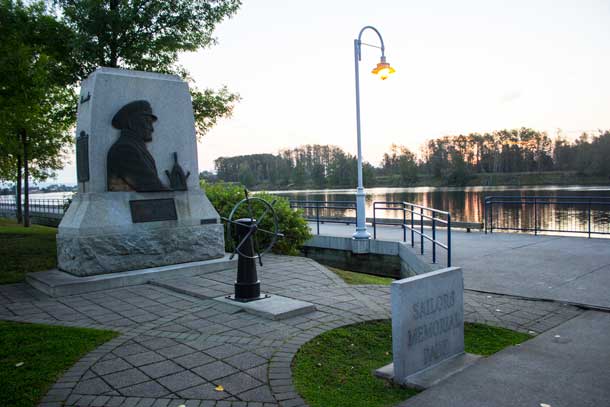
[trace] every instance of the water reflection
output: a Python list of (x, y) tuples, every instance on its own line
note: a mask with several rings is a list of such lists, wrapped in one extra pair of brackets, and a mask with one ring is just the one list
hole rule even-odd
[[(448, 187), (440, 188), (427, 187), (405, 188), (372, 188), (366, 190), (366, 204), (367, 216), (372, 217), (373, 201), (405, 201), (450, 212), (453, 220), (469, 222), (483, 222), (484, 214), (484, 197), (489, 196), (517, 196), (524, 197), (531, 196), (564, 197), (571, 196), (604, 197), (610, 200), (610, 187), (564, 186), (500, 187), (486, 187), (481, 186), (461, 188)], [(493, 205), (494, 226), (500, 228), (504, 226), (516, 227), (525, 230), (536, 228), (540, 230), (575, 230), (588, 232), (590, 219), (592, 232), (610, 233), (610, 205), (591, 205), (590, 215), (586, 206), (573, 204), (562, 204), (538, 205), (534, 213), (532, 205), (514, 204)], [(326, 190), (282, 191), (274, 192), (293, 200), (318, 200), (326, 202), (355, 201), (356, 189), (332, 189)], [(320, 216), (355, 216), (354, 210), (326, 210), (320, 212)], [(402, 218), (402, 213), (394, 211), (378, 211), (376, 216), (386, 218)]]

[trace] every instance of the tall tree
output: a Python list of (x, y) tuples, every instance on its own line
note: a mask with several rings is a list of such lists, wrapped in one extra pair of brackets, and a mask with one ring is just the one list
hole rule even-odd
[(418, 177), (418, 170), (416, 157), (407, 147), (394, 144), (392, 144), (389, 153), (384, 153), (382, 161), (382, 165), (381, 172), (386, 175), (398, 175), (401, 186), (416, 184)]
[(239, 95), (229, 92), (227, 88), (198, 90), (186, 70), (177, 63), (179, 53), (206, 48), (216, 43), (213, 31), (220, 22), (234, 15), (241, 4), (241, 0), (53, 0), (59, 7), (63, 18), (76, 34), (73, 46), (76, 58), (81, 68), (80, 75), (82, 79), (99, 66), (124, 68), (176, 74), (191, 81), (191, 92), (198, 135), (202, 136), (215, 124), (218, 118), (230, 116), (235, 102), (239, 101)]
[(74, 67), (68, 43), (71, 37), (71, 30), (49, 14), (43, 2), (33, 2), (26, 5), (22, 1), (0, 0), (0, 146), (7, 152), (0, 157), (0, 174), (3, 178), (18, 181), (18, 200), (23, 169), (25, 199), (24, 206), (24, 227), (29, 224), (28, 200), (28, 183), (30, 178), (43, 180), (62, 165), (61, 156), (71, 141), (69, 129), (74, 119), (75, 91), (68, 85), (74, 81)]

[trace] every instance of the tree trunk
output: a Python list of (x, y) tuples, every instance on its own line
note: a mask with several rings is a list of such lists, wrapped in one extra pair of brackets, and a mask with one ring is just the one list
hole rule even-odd
[(20, 225), (23, 220), (22, 208), (21, 204), (22, 202), (21, 198), (22, 192), (22, 159), (21, 155), (17, 155), (17, 174), (16, 197), (16, 215), (17, 221)]
[(25, 129), (22, 133), (23, 152), (24, 184), (24, 204), (23, 223), (24, 227), (29, 227), (30, 225), (29, 197), (29, 176), (28, 153), (28, 149), (27, 134)]
[[(110, 47), (109, 63), (109, 67), (117, 67), (118, 61), (118, 49), (117, 33), (115, 28), (114, 15), (113, 15), (110, 23), (111, 25), (111, 31), (110, 35), (111, 37), (109, 45)], [(118, 0), (110, 0), (110, 10), (113, 14), (118, 8)]]

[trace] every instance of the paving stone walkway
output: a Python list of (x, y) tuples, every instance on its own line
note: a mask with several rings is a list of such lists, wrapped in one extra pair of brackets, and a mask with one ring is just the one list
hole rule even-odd
[[(135, 406), (140, 407), (195, 406), (236, 407), (306, 406), (293, 387), (290, 364), (295, 354), (302, 345), (323, 332), (348, 324), (390, 317), (390, 291), (388, 286), (350, 286), (318, 263), (302, 257), (269, 256), (259, 274), (264, 292), (307, 301), (316, 304), (317, 312), (280, 321), (270, 321), (240, 311), (235, 307), (217, 302), (211, 298), (232, 293), (235, 270), (227, 270), (183, 279), (169, 280), (90, 294), (52, 299), (23, 284), (0, 286), (0, 319), (117, 330), (123, 334), (91, 352), (69, 369), (43, 399), (41, 406)], [(479, 322), (537, 334), (559, 325), (583, 313), (578, 308), (553, 302), (534, 301), (465, 291), (465, 321)], [(220, 384), (225, 391), (215, 391)]]

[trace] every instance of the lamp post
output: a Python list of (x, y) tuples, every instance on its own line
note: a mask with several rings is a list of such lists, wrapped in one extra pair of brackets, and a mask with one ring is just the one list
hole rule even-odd
[[(356, 109), (357, 140), (358, 166), (358, 184), (356, 196), (356, 208), (357, 212), (356, 227), (356, 231), (352, 237), (356, 239), (370, 239), (370, 234), (366, 229), (365, 196), (363, 185), (362, 154), (361, 141), (360, 103), (359, 74), (359, 62), (361, 58), (362, 45), (373, 47), (381, 50), (381, 57), (380, 61), (371, 73), (378, 75), (383, 80), (387, 79), (389, 75), (396, 71), (386, 61), (385, 52), (385, 48), (382, 36), (377, 29), (371, 26), (365, 26), (360, 31), (357, 39), (354, 40), (355, 68)], [(361, 39), (363, 32), (368, 29), (373, 30), (379, 38), (380, 42), (380, 46), (362, 43)]]

